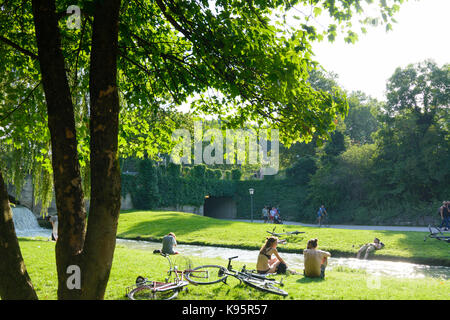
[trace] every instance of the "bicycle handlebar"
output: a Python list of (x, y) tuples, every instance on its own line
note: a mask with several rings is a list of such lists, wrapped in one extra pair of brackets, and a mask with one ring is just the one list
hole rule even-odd
[(231, 268), (231, 261), (234, 259), (238, 258), (238, 256), (236, 256), (228, 258), (229, 262), (227, 268), (229, 271)]

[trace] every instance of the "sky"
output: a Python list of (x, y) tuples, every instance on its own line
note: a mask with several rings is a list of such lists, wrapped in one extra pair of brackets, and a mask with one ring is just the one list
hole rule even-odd
[(394, 72), (397, 67), (402, 67), (428, 59), (432, 59), (441, 66), (445, 63), (450, 63), (450, 0), (411, 0), (401, 5), (401, 9), (394, 17), (397, 21), (392, 31), (386, 32), (384, 26), (368, 28), (368, 33), (360, 36), (358, 42), (351, 44), (344, 43), (343, 36), (333, 43), (324, 41), (313, 46), (316, 55), (315, 59), (327, 70), (338, 74), (338, 81), (341, 87), (350, 91), (360, 90), (371, 96), (380, 100), (385, 100), (385, 88), (387, 80)]

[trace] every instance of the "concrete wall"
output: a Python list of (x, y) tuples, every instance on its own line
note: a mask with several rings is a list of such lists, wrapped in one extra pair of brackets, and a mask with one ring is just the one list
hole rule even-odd
[[(34, 202), (34, 193), (31, 176), (27, 176), (24, 186), (19, 199), (15, 199), (21, 202), (20, 204), (28, 208), (38, 217), (40, 216), (41, 206), (39, 203), (35, 205)], [(204, 215), (204, 205), (198, 207), (194, 206), (186, 205), (182, 205), (184, 206), (179, 206), (167, 208), (160, 208), (163, 210), (168, 210), (192, 213), (199, 215)], [(125, 195), (127, 196), (121, 198), (121, 210), (130, 210), (134, 208), (130, 194)], [(52, 215), (57, 213), (55, 199), (54, 197), (48, 210), (48, 213)], [(11, 185), (7, 185), (8, 194), (9, 194), (16, 198), (15, 188)], [(89, 209), (89, 200), (86, 200), (85, 203), (87, 212)]]
[[(41, 203), (35, 204), (34, 193), (34, 188), (32, 182), (32, 178), (30, 175), (26, 177), (24, 185), (19, 198), (17, 198), (14, 186), (10, 185), (7, 186), (7, 190), (9, 195), (13, 196), (16, 200), (20, 202), (20, 204), (28, 208), (38, 217), (40, 216), (41, 208)], [(53, 197), (52, 201), (48, 209), (48, 213), (52, 215), (57, 213), (56, 207), (55, 198)]]
[[(30, 175), (26, 179), (19, 199), (17, 199), (14, 186), (8, 185), (7, 189), (9, 194), (16, 198), (20, 203), (22, 205), (29, 209), (38, 217), (40, 216), (41, 208), (40, 203), (34, 205), (34, 189), (32, 183), (32, 179)], [(126, 210), (133, 209), (133, 206), (130, 194), (127, 194), (126, 197), (121, 197), (121, 210)], [(48, 209), (48, 214), (52, 215), (57, 213), (55, 198), (53, 197), (50, 207)], [(86, 210), (87, 212), (89, 209), (89, 200), (85, 200)]]
[(158, 210), (171, 211), (177, 211), (182, 212), (191, 213), (203, 216), (204, 214), (204, 207), (203, 205), (198, 207), (194, 206), (186, 205), (181, 205), (177, 206), (167, 207), (162, 208), (158, 208)]
[(225, 219), (235, 219), (237, 215), (237, 209), (235, 201), (230, 197), (210, 197), (205, 199), (204, 210), (204, 215), (209, 217)]
[(132, 196), (128, 193), (124, 198), (122, 195), (121, 200), (121, 210), (129, 210), (133, 209), (133, 205), (131, 197)]

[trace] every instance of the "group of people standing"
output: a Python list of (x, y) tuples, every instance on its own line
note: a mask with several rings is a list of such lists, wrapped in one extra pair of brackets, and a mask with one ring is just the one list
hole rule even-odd
[(280, 210), (278, 207), (270, 206), (264, 206), (264, 207), (262, 210), (262, 217), (264, 221), (264, 223), (276, 223), (281, 224), (282, 222), (281, 216), (280, 214)]

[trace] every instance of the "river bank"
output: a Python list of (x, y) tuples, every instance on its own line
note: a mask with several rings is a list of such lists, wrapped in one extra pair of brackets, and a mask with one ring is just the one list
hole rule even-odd
[[(188, 291), (180, 293), (177, 299), (184, 300), (333, 300), (450, 300), (450, 281), (440, 277), (426, 277), (407, 278), (391, 275), (378, 274), (368, 269), (360, 269), (337, 265), (330, 265), (330, 269), (326, 273), (325, 279), (318, 279), (306, 278), (302, 275), (276, 276), (279, 280), (283, 279), (284, 288), (289, 294), (286, 298), (257, 291), (239, 283), (237, 279), (231, 278), (226, 283), (204, 286), (189, 286)], [(114, 255), (113, 263), (105, 296), (106, 300), (125, 300), (126, 288), (134, 283), (137, 276), (141, 275), (153, 280), (163, 281), (167, 277), (168, 263), (165, 258), (145, 250), (127, 247), (118, 241)], [(27, 269), (40, 300), (54, 300), (57, 296), (57, 277), (55, 259), (55, 242), (40, 239), (20, 238), (19, 242)], [(226, 265), (227, 260), (222, 258), (200, 257), (192, 253), (189, 257), (194, 265), (211, 264)], [(237, 270), (245, 264), (250, 268), (254, 266), (245, 259), (253, 260), (251, 256), (243, 255), (232, 264)], [(409, 272), (406, 268), (404, 273)]]
[(170, 211), (125, 211), (120, 215), (117, 237), (125, 239), (153, 241), (160, 242), (163, 236), (170, 232), (175, 232), (178, 243), (185, 244), (258, 250), (268, 235), (267, 231), (272, 231), (274, 226), (278, 232), (299, 230), (306, 233), (300, 235), (287, 237), (287, 244), (279, 247), (281, 252), (302, 254), (308, 240), (312, 238), (319, 238), (319, 249), (328, 251), (335, 257), (355, 257), (358, 250), (364, 243), (371, 242), (375, 236), (386, 244), (385, 248), (374, 253), (369, 259), (389, 261), (405, 262), (438, 266), (450, 266), (450, 251), (447, 243), (433, 239), (424, 240), (428, 233), (424, 232), (409, 232), (378, 230), (358, 230), (323, 228), (311, 227), (299, 225), (270, 225), (259, 223), (251, 223), (240, 221), (222, 220), (185, 213)]
[[(327, 269), (330, 270), (341, 267), (356, 270), (363, 270), (369, 274), (373, 274), (403, 278), (413, 279), (429, 277), (442, 279), (446, 280), (450, 280), (450, 267), (438, 266), (433, 266), (400, 262), (377, 260), (369, 260), (357, 259), (353, 257), (348, 258), (336, 257), (332, 256), (328, 261)], [(231, 248), (221, 247), (178, 244), (176, 250), (183, 256), (203, 258), (219, 258), (225, 260), (233, 256), (237, 256), (236, 262), (247, 263), (250, 268), (254, 267), (259, 251), (237, 248)], [(161, 243), (145, 241), (118, 239), (115, 245), (133, 249), (143, 250), (152, 253), (156, 249), (161, 249)], [(283, 258), (291, 269), (301, 273), (304, 266), (304, 262), (303, 255), (298, 253), (285, 253), (281, 253)], [(177, 258), (177, 255), (172, 258)]]

